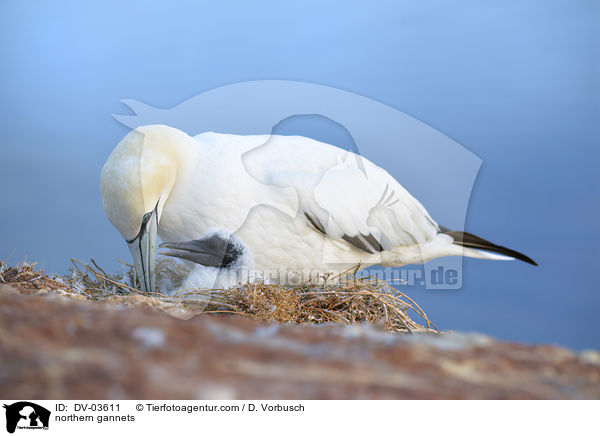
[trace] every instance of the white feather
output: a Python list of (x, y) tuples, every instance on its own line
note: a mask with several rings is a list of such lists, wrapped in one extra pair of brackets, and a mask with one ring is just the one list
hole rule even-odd
[[(112, 202), (114, 198), (124, 198), (120, 186), (111, 185), (113, 178), (103, 177), (103, 199), (108, 216), (124, 235), (136, 235), (135, 223), (147, 210), (138, 210), (148, 202), (162, 209), (157, 233), (164, 242), (180, 242), (199, 239), (210, 227), (234, 234), (248, 247), (256, 269), (280, 272), (272, 281), (285, 282), (287, 273), (302, 271), (323, 271), (375, 264), (394, 266), (424, 262), (437, 257), (454, 255), (498, 259), (507, 257), (457, 246), (451, 237), (443, 233), (421, 204), (384, 170), (365, 158), (331, 145), (300, 136), (257, 135), (243, 136), (207, 132), (192, 138), (177, 130), (158, 125), (138, 128), (139, 135), (129, 136), (131, 142), (123, 141), (113, 153), (135, 156), (140, 147), (151, 144), (151, 152), (144, 151), (144, 168), (150, 168), (140, 187), (128, 195), (143, 195), (143, 201)], [(104, 174), (117, 174), (120, 179), (139, 185), (135, 170), (129, 179), (123, 173), (127, 169), (115, 159), (105, 166)], [(196, 271), (198, 281), (214, 280), (215, 271)], [(120, 223), (119, 213), (112, 212), (120, 203), (132, 216)], [(161, 184), (152, 178), (160, 176), (168, 181)], [(162, 177), (166, 170), (175, 176)], [(161, 160), (161, 152), (169, 158)]]

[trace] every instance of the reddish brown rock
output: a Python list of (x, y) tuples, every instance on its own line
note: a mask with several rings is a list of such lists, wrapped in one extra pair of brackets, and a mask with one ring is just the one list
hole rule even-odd
[(414, 334), (385, 333), (369, 326), (326, 326), (266, 324), (235, 316), (200, 315), (188, 320), (181, 320), (151, 309), (100, 303), (55, 296), (23, 295), (5, 286), (0, 288), (0, 398), (20, 399), (235, 399), (258, 398), (278, 399), (423, 398), (600, 398), (600, 356), (594, 352), (578, 354), (553, 346), (532, 346), (500, 342), (481, 335), (445, 334), (437, 336)]

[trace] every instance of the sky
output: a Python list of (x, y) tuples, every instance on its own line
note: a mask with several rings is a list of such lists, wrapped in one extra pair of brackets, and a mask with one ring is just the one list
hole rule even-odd
[[(312, 2), (127, 2), (107, 1), (93, 5), (76, 2), (21, 2), (8, 0), (0, 3), (0, 58), (2, 62), (0, 89), (0, 258), (13, 264), (26, 258), (53, 272), (66, 273), (71, 258), (94, 259), (109, 269), (117, 269), (117, 258), (129, 260), (127, 247), (103, 214), (99, 190), (99, 173), (110, 152), (129, 129), (112, 116), (132, 113), (120, 100), (134, 99), (165, 110), (209, 90), (240, 82), (272, 79), (313, 83), (342, 90), (377, 101), (422, 122), (468, 150), (481, 161), (466, 212), (465, 230), (528, 254), (540, 264), (537, 268), (518, 262), (493, 262), (471, 259), (464, 260), (461, 290), (435, 291), (416, 286), (405, 289), (443, 330), (478, 331), (511, 341), (560, 344), (577, 349), (600, 348), (600, 338), (595, 323), (600, 305), (600, 289), (595, 280), (600, 266), (599, 105), (599, 5), (593, 1), (474, 1)], [(313, 119), (299, 117), (278, 127), (283, 134), (299, 133), (347, 146), (348, 136)], [(432, 197), (422, 201), (435, 216), (444, 216), (443, 201)], [(408, 170), (373, 158), (400, 181)], [(453, 181), (439, 180), (424, 167), (421, 171), (433, 183), (450, 186)], [(359, 149), (369, 159), (369, 150)]]

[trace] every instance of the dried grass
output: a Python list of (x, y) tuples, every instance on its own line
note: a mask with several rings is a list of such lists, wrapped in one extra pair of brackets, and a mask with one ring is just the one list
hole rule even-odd
[[(113, 304), (121, 304), (157, 308), (182, 319), (187, 319), (199, 314), (228, 313), (241, 315), (268, 322), (289, 323), (332, 323), (351, 324), (366, 323), (378, 325), (389, 331), (402, 332), (440, 332), (420, 307), (410, 298), (387, 283), (372, 277), (356, 277), (356, 271), (348, 271), (343, 279), (323, 284), (308, 283), (298, 288), (289, 288), (278, 285), (255, 283), (241, 285), (228, 289), (195, 289), (180, 291), (172, 295), (157, 293), (148, 294), (136, 289), (134, 268), (125, 262), (123, 272), (116, 274), (106, 273), (93, 259), (89, 263), (72, 260), (73, 265), (70, 274), (64, 276), (54, 275), (50, 276), (36, 268), (36, 264), (25, 263), (12, 267), (0, 261), (0, 284), (6, 283), (26, 293), (36, 289), (41, 293), (55, 294)], [(182, 264), (159, 257), (156, 268), (158, 283), (168, 283), (172, 290), (180, 287), (188, 269)]]

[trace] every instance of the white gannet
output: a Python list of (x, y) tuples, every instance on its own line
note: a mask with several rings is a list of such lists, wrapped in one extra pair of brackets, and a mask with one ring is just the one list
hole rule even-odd
[[(340, 272), (358, 264), (361, 268), (376, 264), (392, 267), (425, 262), (443, 256), (463, 256), (488, 259), (517, 259), (536, 265), (532, 259), (518, 252), (492, 243), (466, 232), (451, 230), (437, 224), (418, 201), (384, 170), (362, 157), (338, 147), (300, 136), (257, 135), (243, 136), (208, 132), (192, 137), (177, 129), (162, 125), (149, 125), (135, 129), (125, 136), (112, 152), (102, 170), (100, 185), (103, 205), (106, 215), (128, 243), (143, 290), (155, 290), (154, 266), (157, 233), (170, 251), (166, 254), (186, 259), (211, 268), (230, 268), (240, 264), (262, 271), (280, 271), (269, 281), (283, 283), (300, 271), (331, 271), (337, 265)], [(234, 243), (224, 235), (232, 235), (236, 238)]]

